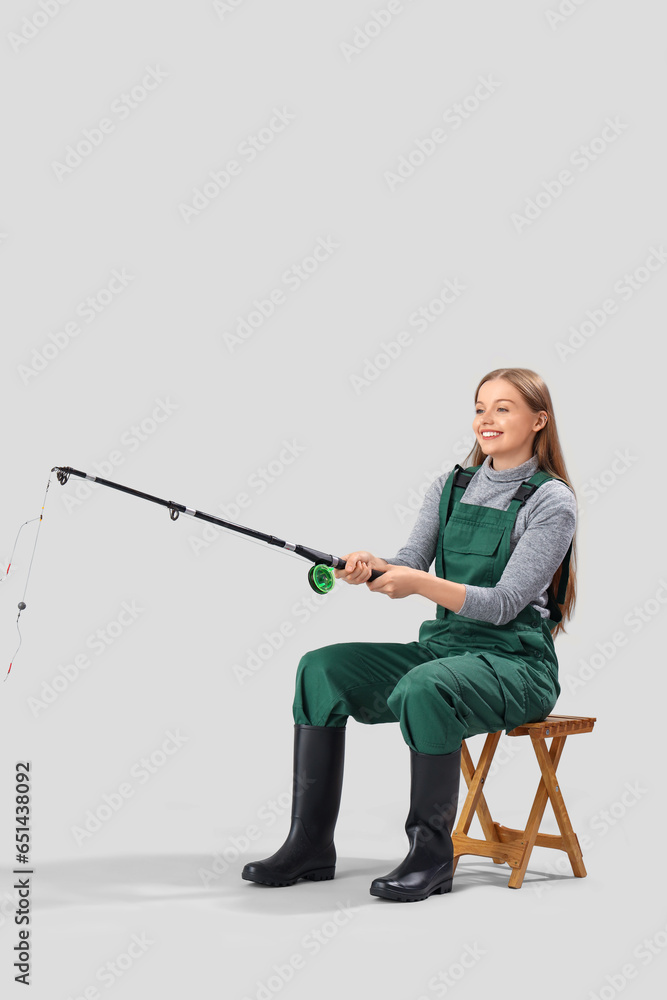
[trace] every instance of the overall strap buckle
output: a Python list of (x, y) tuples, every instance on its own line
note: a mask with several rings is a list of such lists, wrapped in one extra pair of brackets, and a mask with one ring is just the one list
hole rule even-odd
[(472, 472), (466, 472), (458, 463), (455, 467), (455, 473), (453, 483), (454, 486), (463, 488), (465, 490), (471, 481), (473, 474)]
[(519, 486), (511, 500), (518, 500), (521, 507), (526, 500), (527, 500), (538, 487), (538, 484), (523, 484)]

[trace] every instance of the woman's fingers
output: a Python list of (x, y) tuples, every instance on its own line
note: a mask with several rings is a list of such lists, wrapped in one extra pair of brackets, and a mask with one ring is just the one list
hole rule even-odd
[(349, 574), (347, 578), (348, 582), (353, 583), (361, 583), (366, 581), (370, 576), (371, 570), (367, 563), (365, 563), (361, 560), (357, 560), (355, 567)]
[(355, 561), (352, 569), (347, 570), (347, 566), (350, 565), (349, 559), (344, 569), (334, 569), (334, 574), (336, 578), (341, 578), (347, 582), (353, 583), (357, 582), (357, 578), (359, 574), (359, 564)]
[(366, 582), (370, 577), (372, 570), (369, 563), (373, 558), (372, 554), (364, 550), (349, 553), (344, 557), (346, 560), (346, 565), (345, 569), (335, 569), (334, 574), (336, 578), (342, 578), (347, 582), (353, 584), (358, 584)]

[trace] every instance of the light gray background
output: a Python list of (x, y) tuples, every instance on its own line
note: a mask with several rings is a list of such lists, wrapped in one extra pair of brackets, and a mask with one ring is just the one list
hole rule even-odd
[[(384, 4), (243, 1), (218, 12), (212, 3), (70, 1), (17, 49), (10, 41), (41, 9), (36, 1), (5, 0), (2, 82), (3, 478), (0, 554), (5, 564), (19, 523), (38, 514), (50, 467), (65, 464), (213, 513), (245, 491), (251, 502), (232, 519), (339, 555), (359, 546), (387, 555), (398, 550), (414, 522), (408, 500), (468, 453), (477, 380), (498, 365), (537, 369), (551, 389), (567, 466), (579, 499), (579, 596), (574, 619), (557, 642), (563, 690), (557, 712), (598, 716), (594, 734), (569, 739), (558, 772), (589, 875), (575, 881), (565, 856), (536, 848), (521, 892), (507, 889), (508, 867), (463, 857), (452, 894), (407, 907), (370, 898), (368, 884), (404, 856), (409, 760), (398, 726), (350, 725), (335, 881), (268, 891), (241, 881), (242, 864), (275, 851), (288, 831), (294, 669), (304, 651), (345, 639), (410, 641), (436, 608), (422, 597), (396, 601), (342, 584), (305, 620), (307, 562), (226, 532), (195, 554), (204, 526), (101, 487), (72, 507), (82, 483), (51, 484), (22, 622), (24, 642), (9, 679), (1, 685), (0, 976), (4, 996), (22, 995), (12, 979), (13, 774), (17, 758), (33, 766), (33, 997), (66, 1000), (96, 986), (101, 997), (253, 997), (295, 953), (304, 964), (278, 993), (290, 998), (374, 995), (405, 1000), (445, 995), (432, 977), (459, 974), (466, 947), (481, 956), (450, 989), (459, 998), (507, 988), (515, 996), (654, 997), (663, 967), (667, 911), (655, 888), (662, 845), (663, 629), (666, 569), (654, 460), (662, 451), (664, 265), (625, 302), (613, 287), (665, 241), (664, 18), (655, 3), (587, 0), (553, 25), (557, 2), (466, 3), (414, 0), (349, 61), (341, 50)], [(487, 795), (496, 820), (523, 825), (540, 774), (529, 745), (506, 737)], [(272, 118), (273, 108), (288, 108), (293, 121), (188, 225), (178, 208)], [(222, 339), (323, 238), (340, 246), (233, 354)], [(59, 181), (53, 167), (151, 67), (167, 77), (76, 169)], [(351, 381), (450, 279), (466, 291), (360, 392)], [(20, 373), (117, 270), (134, 276), (127, 288), (33, 377)], [(3, 671), (16, 645), (15, 617), (32, 548), (35, 522), (23, 531), (12, 574), (0, 585)], [(135, 793), (92, 837), (78, 845), (71, 830), (128, 778)], [(394, 192), (384, 175), (439, 125), (448, 139)], [(520, 233), (511, 218), (568, 166), (575, 180)], [(134, 764), (158, 750), (169, 730), (188, 739), (145, 784), (129, 777)], [(100, 656), (86, 646), (89, 635), (115, 621), (124, 601), (144, 610)], [(233, 670), (286, 622), (294, 632), (244, 684)], [(499, 85), (459, 129), (442, 123), (444, 112), (473, 93), (481, 76)], [(154, 942), (111, 986), (95, 978), (98, 969), (125, 952), (134, 933)], [(564, 359), (557, 348), (610, 296), (619, 309)], [(78, 655), (88, 651), (91, 664), (37, 715), (30, 706)], [(260, 837), (206, 887), (199, 873), (255, 824)], [(601, 135), (607, 118), (626, 126), (585, 171), (572, 166), (571, 154)], [(286, 440), (302, 449), (261, 494), (252, 476), (278, 459)], [(171, 401), (169, 418), (150, 427), (156, 400)], [(141, 422), (153, 432), (136, 448), (127, 436)], [(327, 943), (316, 952), (308, 935), (322, 928)], [(639, 628), (630, 624), (636, 606), (650, 609)], [(283, 802), (280, 817), (269, 824), (270, 801)], [(544, 828), (558, 832), (549, 807)]]

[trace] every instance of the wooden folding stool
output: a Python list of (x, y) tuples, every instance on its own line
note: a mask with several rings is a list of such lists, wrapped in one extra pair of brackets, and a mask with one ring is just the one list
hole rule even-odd
[[(462, 744), (461, 768), (468, 787), (468, 793), (452, 838), (454, 849), (454, 871), (461, 855), (489, 856), (497, 864), (507, 863), (513, 869), (508, 884), (511, 889), (521, 887), (534, 845), (567, 851), (575, 877), (586, 877), (586, 871), (579, 842), (570, 820), (556, 776), (556, 770), (568, 735), (592, 731), (596, 718), (561, 715), (551, 715), (542, 721), (519, 726), (506, 733), (510, 737), (529, 735), (535, 752), (542, 775), (525, 830), (512, 829), (493, 821), (482, 791), (502, 732), (488, 733), (476, 769), (464, 739)], [(550, 800), (561, 835), (540, 833), (539, 829), (548, 798)], [(486, 839), (480, 840), (468, 837), (468, 831), (476, 812)], [(546, 737), (551, 737), (551, 744), (547, 750)]]

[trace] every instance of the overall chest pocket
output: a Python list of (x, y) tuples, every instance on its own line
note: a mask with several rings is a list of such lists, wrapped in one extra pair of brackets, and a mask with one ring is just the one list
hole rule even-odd
[(442, 543), (445, 578), (455, 582), (479, 586), (493, 586), (501, 574), (504, 567), (498, 567), (499, 547), (505, 531), (505, 525), (471, 521), (452, 514), (445, 525)]

